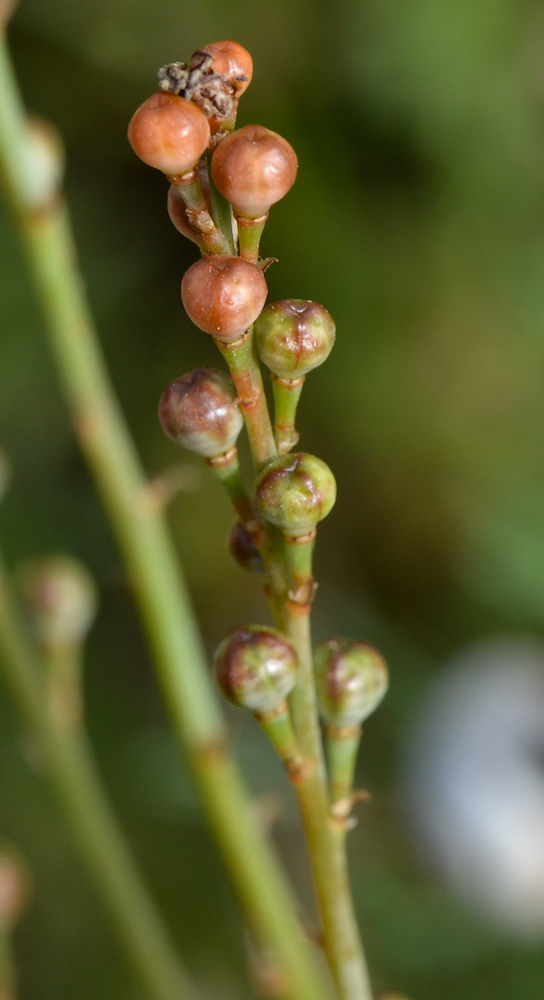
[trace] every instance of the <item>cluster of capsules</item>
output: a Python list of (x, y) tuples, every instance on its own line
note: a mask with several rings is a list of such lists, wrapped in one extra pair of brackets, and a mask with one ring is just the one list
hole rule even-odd
[[(160, 399), (159, 418), (165, 433), (176, 443), (201, 456), (227, 489), (239, 518), (230, 535), (230, 550), (239, 565), (262, 578), (272, 603), (281, 595), (293, 613), (308, 614), (315, 589), (311, 568), (311, 555), (317, 523), (329, 513), (337, 495), (333, 474), (321, 459), (302, 452), (290, 453), (298, 439), (294, 421), (305, 375), (326, 360), (335, 341), (335, 324), (326, 309), (316, 302), (295, 299), (266, 304), (267, 286), (264, 274), (271, 259), (259, 259), (259, 243), (270, 207), (286, 195), (294, 183), (298, 167), (296, 154), (285, 138), (257, 124), (235, 129), (238, 101), (252, 80), (252, 56), (237, 42), (225, 41), (204, 46), (187, 63), (172, 63), (158, 70), (159, 90), (134, 113), (127, 135), (136, 155), (164, 173), (169, 181), (168, 212), (175, 227), (198, 246), (203, 257), (189, 268), (182, 280), (182, 301), (192, 322), (215, 339), (231, 374), (204, 366), (170, 382)], [(215, 657), (215, 676), (226, 699), (251, 710), (267, 730), (293, 776), (304, 774), (285, 700), (297, 682), (297, 653), (287, 637), (273, 628), (250, 626), (234, 630), (221, 645)], [(315, 673), (320, 710), (328, 732), (333, 804), (346, 811), (361, 723), (379, 703), (387, 688), (387, 668), (378, 651), (363, 643), (331, 638), (315, 649)], [(239, 469), (236, 442), (245, 420), (257, 472), (253, 496), (248, 496)], [(263, 388), (259, 359), (271, 372), (276, 416), (272, 427)], [(288, 571), (285, 589), (277, 566), (278, 539)]]

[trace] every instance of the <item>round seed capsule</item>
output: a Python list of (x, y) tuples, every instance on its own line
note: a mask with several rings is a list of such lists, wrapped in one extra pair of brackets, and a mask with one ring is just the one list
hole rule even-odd
[(182, 281), (182, 299), (189, 317), (200, 329), (223, 341), (234, 339), (247, 329), (255, 320), (263, 308), (267, 293), (267, 285), (262, 272), (257, 265), (241, 258), (227, 255), (209, 256), (193, 264), (185, 274)]
[(260, 714), (272, 711), (281, 705), (294, 686), (296, 678), (297, 658), (294, 648), (282, 634), (274, 629), (262, 626), (246, 626), (234, 629), (218, 648), (214, 660), (214, 672), (217, 683), (225, 698), (234, 704)]
[(280, 528), (288, 535), (295, 537), (308, 533), (331, 511), (336, 498), (336, 483), (332, 472), (321, 459), (305, 453), (298, 453), (283, 456), (266, 467), (257, 479), (256, 488), (256, 504), (263, 518)]
[(266, 214), (271, 206), (285, 196), (295, 181), (298, 163), (295, 152), (287, 141), (270, 130), (258, 125), (248, 125), (232, 133), (222, 140), (214, 152), (211, 165), (213, 181), (220, 192), (233, 206), (236, 213), (243, 218), (258, 218)]
[(317, 303), (307, 300), (292, 299), (279, 301), (268, 305), (256, 321), (255, 332), (257, 348), (260, 358), (275, 375), (284, 379), (297, 379), (322, 364), (330, 354), (335, 340), (335, 324), (327, 310)]
[(226, 452), (233, 447), (243, 426), (243, 421), (235, 388), (229, 376), (222, 372), (208, 367), (200, 367), (185, 375), (172, 381), (163, 392), (159, 405), (159, 419), (164, 432), (177, 444), (203, 457), (210, 458)]
[(210, 128), (206, 117), (196, 105), (175, 94), (163, 93), (156, 93), (143, 103), (135, 113), (129, 125), (128, 134), (129, 141), (134, 151), (145, 163), (160, 170), (169, 176), (182, 175), (193, 168), (207, 147), (210, 140)]
[(388, 670), (384, 659), (378, 651), (366, 643), (344, 639), (332, 638), (319, 643), (314, 652), (314, 660), (317, 696), (320, 714), (327, 723), (336, 726), (359, 726), (378, 706), (386, 693), (388, 685)]
[(95, 584), (89, 572), (79, 561), (69, 555), (53, 555), (31, 561), (23, 565), (19, 575), (22, 593), (30, 612), (39, 641), (47, 648), (65, 645), (77, 644), (83, 641), (95, 618), (97, 607), (97, 596)]
[(243, 94), (251, 82), (253, 71), (253, 62), (250, 54), (240, 43), (230, 40), (204, 45), (200, 51), (207, 53), (213, 57), (211, 67), (213, 72), (221, 76), (235, 87), (237, 99)]

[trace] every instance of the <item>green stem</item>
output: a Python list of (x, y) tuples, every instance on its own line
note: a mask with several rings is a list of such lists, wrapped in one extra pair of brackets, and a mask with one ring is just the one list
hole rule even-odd
[(16, 974), (10, 928), (4, 926), (0, 926), (0, 1000), (15, 1000), (16, 996)]
[[(232, 210), (231, 205), (218, 190), (213, 181), (211, 169), (211, 155), (208, 150), (206, 157), (211, 205), (213, 218), (217, 227), (222, 233), (227, 245), (227, 252), (232, 255), (236, 255), (236, 248), (233, 234), (232, 219)], [(235, 115), (231, 128), (226, 128), (225, 131), (232, 131), (235, 124), (236, 117)]]
[(299, 678), (290, 699), (290, 707), (299, 746), (303, 757), (315, 765), (306, 780), (294, 785), (301, 808), (323, 927), (323, 942), (340, 1000), (372, 1000), (372, 991), (353, 907), (348, 877), (343, 830), (339, 830), (330, 816), (323, 748), (318, 721), (315, 694), (309, 615), (287, 600), (278, 624), (290, 638), (297, 651), (299, 662)]
[(179, 193), (185, 204), (188, 221), (201, 235), (206, 248), (210, 254), (227, 254), (231, 252), (229, 244), (222, 231), (215, 223), (209, 212), (203, 192), (199, 176), (198, 164), (194, 170), (185, 175), (169, 177), (169, 180)]
[(132, 961), (150, 996), (158, 1000), (193, 1000), (195, 993), (181, 966), (161, 919), (146, 891), (103, 792), (86, 736), (80, 728), (59, 726), (50, 714), (45, 682), (46, 666), (35, 659), (18, 620), (18, 615), (3, 572), (0, 567), (0, 652), (3, 671), (23, 717), (37, 739), (45, 755), (47, 770), (62, 803), (80, 851), (88, 865)]
[(68, 218), (59, 197), (47, 205), (28, 200), (27, 191), (35, 183), (26, 143), (25, 120), (4, 37), (0, 39), (0, 162), (19, 225), (26, 242), (31, 269), (46, 319), (50, 338), (72, 414), (74, 428), (101, 493), (129, 571), (176, 734), (193, 769), (210, 822), (249, 922), (262, 944), (275, 952), (287, 982), (285, 995), (291, 1000), (325, 1000), (329, 993), (295, 916), (294, 903), (276, 859), (260, 830), (234, 764), (225, 747), (225, 727), (209, 675), (191, 604), (163, 515), (145, 500), (146, 480), (108, 378), (79, 275)]
[(242, 480), (237, 448), (234, 446), (228, 453), (204, 460), (225, 489), (233, 506), (241, 521), (252, 533), (257, 529), (256, 517)]
[(295, 428), (295, 423), (297, 408), (305, 379), (305, 376), (292, 380), (284, 379), (272, 374), (271, 378), (273, 387), (275, 410), (274, 433), (279, 455), (287, 454), (297, 443), (299, 439), (299, 435)]
[(259, 260), (259, 252), (260, 240), (266, 223), (268, 218), (268, 213), (258, 219), (251, 219), (235, 216), (238, 228), (238, 236), (240, 252), (241, 257), (255, 263)]
[(260, 368), (255, 347), (253, 326), (233, 342), (215, 341), (228, 365), (240, 399), (254, 460), (258, 471), (262, 469), (277, 457), (277, 450), (272, 430)]
[(338, 727), (329, 724), (326, 728), (326, 742), (328, 769), (330, 783), (332, 804), (337, 806), (335, 813), (340, 819), (348, 817), (351, 810), (354, 774), (362, 732), (361, 727)]

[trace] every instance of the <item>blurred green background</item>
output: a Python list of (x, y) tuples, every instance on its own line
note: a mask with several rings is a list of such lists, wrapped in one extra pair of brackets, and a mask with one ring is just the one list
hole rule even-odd
[[(56, 122), (66, 140), (68, 193), (84, 274), (115, 386), (150, 474), (185, 458), (161, 434), (156, 418), (157, 400), (166, 382), (201, 363), (218, 363), (212, 340), (191, 327), (181, 305), (178, 283), (196, 254), (167, 220), (165, 179), (136, 160), (126, 141), (126, 125), (136, 107), (153, 91), (156, 68), (218, 38), (234, 37), (253, 52), (256, 76), (242, 104), (239, 123), (259, 122), (285, 135), (300, 156), (297, 186), (271, 213), (262, 250), (280, 260), (268, 273), (271, 298), (302, 297), (322, 301), (337, 321), (338, 343), (327, 364), (307, 379), (301, 407), (302, 446), (329, 461), (339, 481), (338, 505), (319, 533), (315, 634), (342, 633), (377, 643), (389, 659), (393, 685), (384, 706), (366, 728), (358, 780), (375, 793), (350, 841), (350, 857), (358, 911), (378, 989), (394, 987), (416, 1000), (541, 1000), (544, 966), (542, 948), (514, 945), (468, 913), (417, 861), (400, 813), (397, 790), (404, 735), (429, 678), (450, 652), (475, 638), (506, 631), (542, 631), (544, 612), (544, 6), (534, 0), (336, 0), (253, 1), (111, 0), (23, 0), (10, 31), (14, 57), (28, 108)], [(85, 561), (101, 584), (101, 609), (89, 643), (86, 685), (90, 729), (101, 767), (139, 860), (206, 999), (247, 999), (240, 919), (171, 738), (116, 548), (72, 436), (16, 235), (3, 211), (0, 217), (1, 295), (0, 440), (12, 456), (16, 479), (0, 515), (0, 536), (9, 561), (52, 550), (71, 551)], [(34, 899), (16, 934), (22, 1000), (136, 1000), (140, 995), (43, 780), (30, 766), (25, 738), (6, 695), (0, 706), (0, 831), (25, 853), (35, 881)], [(217, 484), (203, 473), (197, 488), (180, 495), (171, 507), (171, 521), (209, 650), (235, 624), (266, 619), (264, 604), (228, 557), (225, 538), (232, 517)], [(254, 792), (276, 790), (286, 802), (275, 834), (303, 897), (309, 896), (300, 833), (281, 769), (251, 723), (233, 711), (233, 737)]]

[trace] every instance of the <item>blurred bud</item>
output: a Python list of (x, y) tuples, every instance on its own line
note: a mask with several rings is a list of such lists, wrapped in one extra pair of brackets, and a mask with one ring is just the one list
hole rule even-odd
[(314, 652), (314, 660), (317, 696), (320, 714), (326, 722), (335, 726), (358, 726), (375, 710), (385, 695), (388, 685), (388, 671), (385, 661), (379, 652), (371, 646), (362, 642), (336, 638), (332, 638), (319, 643)]
[(11, 464), (7, 454), (4, 450), (0, 448), (0, 501), (4, 498), (9, 488), (11, 481)]
[(285, 196), (295, 181), (298, 163), (295, 152), (287, 141), (272, 131), (257, 125), (248, 125), (232, 133), (222, 140), (214, 152), (211, 165), (213, 181), (220, 192), (233, 206), (236, 213), (243, 218), (258, 218), (266, 214), (271, 206)]
[(222, 372), (211, 368), (201, 367), (171, 382), (163, 392), (159, 405), (159, 419), (164, 432), (177, 444), (203, 457), (210, 458), (224, 453), (233, 447), (243, 426), (243, 420), (235, 388), (229, 376)]
[(235, 562), (244, 570), (253, 574), (260, 576), (264, 576), (265, 572), (265, 567), (260, 553), (258, 549), (245, 526), (239, 522), (235, 522), (230, 532), (228, 544), (230, 553)]
[(200, 51), (211, 55), (212, 59), (211, 68), (214, 74), (217, 74), (234, 86), (237, 99), (243, 94), (251, 82), (253, 71), (253, 62), (250, 54), (240, 43), (230, 40), (204, 45)]
[(30, 893), (30, 877), (27, 867), (17, 852), (5, 843), (0, 843), (0, 927), (4, 930), (8, 930), (15, 924), (25, 907)]
[(72, 556), (56, 555), (30, 561), (23, 566), (20, 573), (21, 589), (34, 623), (39, 641), (46, 648), (80, 644), (88, 633), (96, 615), (97, 605), (97, 593), (93, 579), (85, 567)]
[(288, 535), (295, 537), (308, 533), (330, 512), (336, 500), (336, 484), (332, 472), (321, 459), (305, 453), (287, 454), (272, 463), (258, 476), (256, 487), (256, 503), (261, 514), (266, 520), (280, 528)]
[(45, 205), (56, 195), (62, 180), (65, 163), (64, 148), (60, 134), (52, 124), (36, 116), (30, 116), (27, 121), (27, 152), (30, 162), (30, 176), (32, 180), (32, 186), (28, 194), (34, 206), (39, 207)]
[(255, 320), (263, 308), (267, 294), (267, 286), (261, 269), (255, 264), (235, 256), (219, 255), (203, 259), (192, 265), (183, 277), (181, 289), (184, 306), (191, 320), (202, 330), (225, 342), (234, 339), (246, 330)]
[(323, 363), (331, 352), (335, 339), (335, 324), (330, 315), (324, 307), (312, 301), (295, 299), (283, 300), (268, 305), (257, 319), (255, 330), (257, 347), (260, 358), (275, 375), (284, 379), (298, 379)]
[(297, 658), (294, 648), (283, 635), (274, 629), (262, 626), (247, 626), (234, 629), (219, 647), (214, 658), (214, 672), (217, 683), (224, 697), (234, 704), (259, 714), (273, 711), (281, 705), (294, 686), (296, 678)]
[(208, 145), (210, 138), (209, 124), (203, 112), (194, 104), (175, 94), (163, 93), (156, 93), (141, 105), (132, 118), (128, 128), (128, 137), (133, 150), (145, 163), (160, 170), (169, 176), (182, 175), (193, 168)]

